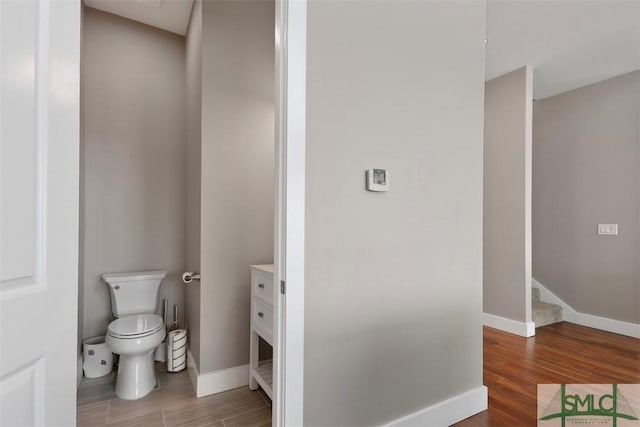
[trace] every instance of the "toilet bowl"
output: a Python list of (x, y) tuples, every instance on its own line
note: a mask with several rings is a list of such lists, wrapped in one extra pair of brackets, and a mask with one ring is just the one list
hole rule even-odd
[(134, 400), (143, 397), (151, 391), (156, 385), (155, 367), (153, 354), (156, 347), (164, 340), (166, 332), (162, 318), (154, 314), (140, 314), (121, 317), (109, 323), (106, 339), (106, 344), (116, 354), (120, 355), (116, 385), (116, 396), (125, 400)]

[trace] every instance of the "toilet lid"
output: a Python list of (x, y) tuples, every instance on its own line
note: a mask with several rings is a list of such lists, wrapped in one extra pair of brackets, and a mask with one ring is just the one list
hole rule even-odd
[(156, 332), (164, 327), (162, 318), (160, 316), (153, 314), (138, 314), (119, 318), (110, 323), (108, 327), (108, 332), (113, 336), (127, 337), (150, 334)]

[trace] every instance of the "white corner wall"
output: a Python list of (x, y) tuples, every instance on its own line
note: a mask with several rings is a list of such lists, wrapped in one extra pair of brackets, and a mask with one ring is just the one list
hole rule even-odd
[(532, 71), (530, 67), (524, 67), (485, 83), (484, 157), (483, 246), (483, 304), (485, 324), (503, 330), (525, 336), (534, 335), (531, 309), (531, 255), (532, 127)]
[[(186, 179), (185, 195), (186, 199), (185, 218), (185, 271), (200, 271), (201, 217), (201, 163), (202, 65), (202, 0), (195, 0), (193, 6), (185, 39), (185, 62), (187, 109)], [(200, 281), (193, 281), (190, 285), (185, 287), (185, 304), (186, 326), (189, 332), (188, 344), (196, 366), (200, 364)]]
[[(308, 5), (307, 84), (307, 133), (304, 426), (379, 425), (396, 421), (398, 425), (444, 425), (458, 420), (439, 418), (443, 405), (460, 420), (486, 408), (486, 392), (482, 385), (482, 149), (484, 73), (484, 2), (470, 1), (442, 2), (311, 1)], [(364, 171), (370, 168), (388, 168), (392, 187), (388, 193), (365, 192)]]
[[(201, 222), (200, 350), (198, 369), (201, 376), (216, 372), (236, 372), (246, 368), (249, 358), (250, 264), (272, 264), (274, 243), (275, 137), (274, 124), (275, 82), (274, 78), (275, 58), (274, 48), (275, 4), (272, 0), (259, 1), (202, 1), (202, 112), (201, 157), (202, 161)], [(248, 384), (248, 373), (241, 378)]]

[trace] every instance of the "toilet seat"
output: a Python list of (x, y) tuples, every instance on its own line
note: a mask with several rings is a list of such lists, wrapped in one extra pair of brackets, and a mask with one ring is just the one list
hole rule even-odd
[(137, 339), (149, 336), (155, 334), (165, 327), (162, 319), (160, 316), (153, 314), (139, 314), (137, 315), (125, 316), (117, 319), (111, 322), (108, 327), (108, 335), (114, 338), (123, 339)]

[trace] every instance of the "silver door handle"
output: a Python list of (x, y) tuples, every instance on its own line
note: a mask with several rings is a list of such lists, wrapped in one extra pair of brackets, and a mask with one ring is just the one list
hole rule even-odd
[(197, 280), (199, 281), (201, 277), (200, 273), (196, 272), (187, 272), (183, 273), (182, 278), (183, 283), (188, 284), (192, 283), (193, 280)]

